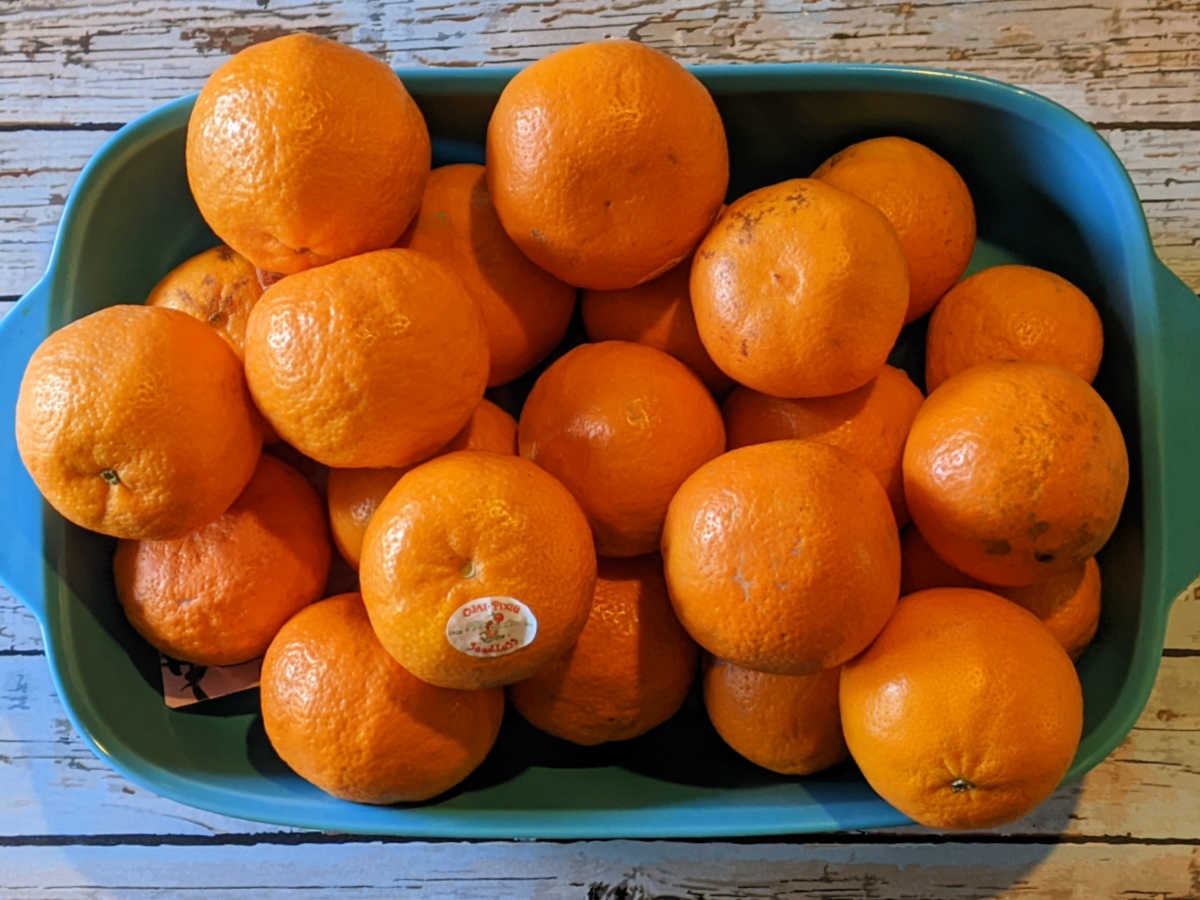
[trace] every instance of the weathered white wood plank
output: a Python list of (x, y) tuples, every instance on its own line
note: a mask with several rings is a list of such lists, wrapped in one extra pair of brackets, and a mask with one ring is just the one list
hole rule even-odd
[(1193, 846), (1128, 846), (1097, 843), (1058, 846), (987, 844), (948, 845), (756, 844), (738, 845), (616, 841), (563, 844), (368, 843), (330, 846), (160, 846), (140, 853), (137, 867), (130, 866), (130, 848), (82, 846), (5, 848), (0, 888), (22, 897), (86, 898), (100, 896), (175, 897), (200, 890), (211, 897), (316, 897), (333, 892), (358, 897), (413, 895), (423, 898), (643, 900), (660, 897), (706, 900), (812, 900), (816, 898), (891, 898), (895, 900), (1035, 897), (1086, 900), (1127, 895), (1164, 900), (1195, 898), (1200, 890), (1200, 848)]
[[(53, 690), (43, 657), (0, 656), (0, 785), (0, 835), (121, 834), (155, 832), (190, 835), (272, 830), (269, 826), (241, 822), (181, 806), (132, 785), (93, 756), (72, 729)], [(1164, 659), (1156, 688), (1134, 731), (1109, 759), (1082, 780), (1059, 791), (1027, 819), (1001, 829), (1003, 834), (1089, 837), (1130, 834), (1161, 841), (1200, 837), (1200, 804), (1183, 802), (1182, 798), (1200, 796), (1200, 669), (1194, 657)]]
[(42, 649), (41, 633), (36, 619), (23, 604), (2, 588), (0, 588), (0, 654), (21, 654), (40, 653)]
[(161, 101), (196, 89), (218, 60), (253, 41), (295, 29), (310, 29), (363, 48), (392, 64), (465, 65), (525, 62), (581, 40), (628, 36), (668, 50), (688, 62), (821, 61), (885, 62), (954, 68), (995, 77), (1043, 92), (1093, 121), (1200, 121), (1200, 99), (1193, 88), (1200, 66), (1200, 7), (1194, 0), (1120, 1), (1082, 4), (1075, 0), (980, 0), (964, 3), (918, 0), (877, 4), (867, 0), (819, 0), (798, 4), (785, 0), (731, 3), (720, 0), (630, 0), (614, 3), (573, 0), (441, 3), (434, 0), (367, 0), (308, 2), (197, 0), (167, 4), (120, 0), (97, 3), (26, 0), (0, 31), (0, 122), (124, 121)]
[[(126, 833), (165, 833), (191, 835), (210, 835), (233, 831), (274, 831), (272, 827), (211, 814), (169, 801), (132, 784), (95, 757), (76, 734), (54, 691), (44, 656), (0, 656), (0, 803), (0, 836)], [(5, 855), (0, 837), (0, 859)], [(0, 863), (0, 873), (9, 867)]]
[[(96, 130), (51, 132), (24, 130), (0, 135), (0, 295), (17, 295), (30, 288), (44, 270), (63, 204), (80, 170), (110, 133)], [(1107, 129), (1102, 131), (1128, 169), (1144, 205), (1153, 239), (1163, 260), (1195, 290), (1200, 290), (1200, 171), (1200, 126), (1193, 130), (1152, 129), (1133, 131)], [(53, 155), (47, 156), (47, 141), (53, 141)]]
[[(1155, 245), (1162, 260), (1194, 290), (1200, 291), (1200, 130), (1130, 130), (1100, 129), (1101, 133), (1113, 148), (1128, 171), (1141, 199)], [(1194, 90), (1200, 96), (1200, 77), (1196, 77)], [(1197, 555), (1197, 571), (1200, 575), (1200, 554)]]
[(70, 189), (83, 167), (98, 148), (112, 135), (110, 131), (18, 131), (0, 134), (0, 295), (20, 294), (29, 289), (45, 269), (56, 229)]

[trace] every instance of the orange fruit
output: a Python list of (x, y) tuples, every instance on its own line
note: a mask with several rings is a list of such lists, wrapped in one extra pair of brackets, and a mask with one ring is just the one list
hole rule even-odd
[(269, 287), (251, 313), (246, 335), (246, 376), (258, 408), (283, 439), (306, 455), (332, 467), (378, 467), (407, 465), (429, 456), (461, 430), (482, 398), (488, 370), (486, 335), (479, 309), (456, 278), (438, 262), (412, 250), (388, 248), (291, 275)]
[(547, 663), (529, 678), (509, 686), (509, 700), (522, 716), (541, 730), (580, 745), (633, 739), (672, 717), (685, 702), (697, 669), (698, 649), (676, 619), (670, 604), (658, 554), (626, 559), (604, 559), (599, 562), (594, 597), (589, 617), (574, 646), (565, 654)]
[(1027, 587), (999, 588), (996, 592), (1028, 610), (1038, 617), (1074, 660), (1079, 658), (1095, 636), (1098, 626), (1101, 604), (1101, 581), (1099, 567), (1094, 557), (1089, 557), (1084, 563), (1064, 573)]
[(302, 454), (292, 446), (280, 441), (263, 450), (269, 453), (296, 470), (307, 480), (320, 497), (326, 498), (330, 468)]
[(841, 450), (813, 442), (787, 440), (734, 449), (701, 467), (684, 482), (670, 503), (662, 540), (665, 574), (676, 613), (688, 633), (711, 654), (744, 667), (776, 674), (801, 675), (836, 666), (863, 650), (887, 620), (899, 595), (900, 550), (896, 527), (885, 492), (870, 471)]
[(234, 665), (260, 656), (284, 622), (300, 609), (320, 597), (330, 568), (330, 543), (319, 496), (300, 473), (271, 456), (263, 454), (246, 489), (222, 516), (179, 539), (163, 541), (120, 541), (112, 562), (118, 598), (133, 627), (155, 648), (176, 659), (206, 665)]
[(1103, 333), (1099, 313), (1086, 295), (1067, 280), (1051, 272), (1029, 266), (1007, 265), (986, 269), (964, 280), (948, 292), (931, 317), (926, 340), (926, 386), (931, 392), (947, 378), (974, 365), (987, 361), (1026, 360), (1057, 363), (1090, 383), (1096, 375), (1102, 355)]
[(874, 472), (887, 492), (898, 525), (908, 522), (901, 475), (901, 466), (904, 444), (911, 423), (923, 401), (923, 395), (902, 370), (885, 365), (871, 382), (848, 393), (829, 397), (788, 399), (772, 397), (744, 387), (738, 387), (725, 399), (723, 411), (729, 449), (786, 438), (812, 440), (845, 450)]
[(146, 299), (146, 305), (167, 307), (178, 310), (209, 324), (224, 338), (240, 359), (243, 355), (245, 330), (250, 311), (263, 292), (253, 264), (226, 246), (220, 245), (189, 258), (161, 279)]
[(517, 247), (503, 229), (488, 192), (483, 165), (458, 164), (432, 170), (417, 215), (402, 244), (438, 259), (457, 275), (481, 309), (487, 333), (491, 363), (488, 386), (501, 385), (518, 378), (547, 356), (563, 338), (575, 306), (576, 290), (536, 266)]
[(906, 500), (913, 520), (937, 555), (962, 572), (992, 584), (1021, 587), (1070, 570), (1096, 553), (1115, 529), (1128, 485), (1128, 458), (1120, 428), (1105, 402), (1083, 379), (1056, 365), (1033, 362), (983, 363), (950, 378), (928, 397), (915, 418), (904, 450), (903, 473)]
[(731, 203), (701, 243), (691, 269), (690, 290), (698, 332), (713, 362), (736, 381), (761, 392), (782, 397), (811, 397), (844, 393), (861, 386), (879, 374), (901, 329), (908, 300), (907, 269), (901, 245), (886, 218), (874, 207), (823, 182), (810, 179), (792, 179), (754, 191)]
[(329, 471), (327, 498), (330, 526), (336, 548), (346, 562), (357, 569), (360, 563), (363, 537), (371, 519), (383, 499), (409, 468), (337, 468)]
[(805, 775), (827, 768), (844, 760), (848, 754), (842, 734), (838, 701), (840, 666), (806, 675), (777, 675), (754, 671), (722, 660), (713, 660), (704, 675), (704, 701), (711, 722), (724, 741), (742, 756), (767, 769), (784, 775)]
[(937, 555), (915, 526), (910, 526), (901, 532), (901, 596), (930, 588), (949, 587), (967, 587), (996, 591), (997, 589), (957, 570)]
[[(328, 478), (328, 504), (331, 529), (336, 547), (344, 559), (356, 569), (359, 564), (363, 537), (372, 516), (386, 495), (408, 468), (362, 468), (358, 469), (331, 469)], [(516, 423), (510, 415), (488, 400), (482, 400), (468, 423), (440, 453), (461, 449), (474, 449), (511, 454), (516, 454)]]
[(716, 394), (724, 393), (732, 386), (732, 380), (719, 369), (709, 356), (702, 343), (697, 330), (689, 293), (691, 263), (689, 259), (656, 278), (632, 288), (608, 291), (584, 291), (581, 302), (582, 317), (589, 339), (593, 341), (622, 340), (644, 344), (667, 353), (683, 362)]
[(873, 789), (888, 802), (920, 824), (941, 829), (989, 828), (1024, 817), (1056, 788), (1068, 770), (1081, 738), (1083, 708), (1082, 689), (1071, 660), (1046, 628), (1031, 613), (994, 594), (973, 589), (949, 588), (918, 592), (904, 598), (870, 649), (844, 666), (839, 690), (842, 725), (849, 751)]
[(1091, 642), (1097, 630), (1101, 606), (1101, 584), (1099, 568), (1094, 556), (1063, 573), (1024, 587), (1000, 587), (988, 585), (960, 572), (938, 557), (916, 528), (905, 529), (901, 537), (902, 557), (901, 594), (941, 587), (968, 587), (992, 591), (1018, 604), (1036, 615), (1062, 645), (1073, 660), (1077, 659)]
[(264, 271), (287, 274), (392, 245), (415, 215), (430, 167), (431, 145), (423, 115), (389, 66), (358, 50), (303, 32), (247, 47), (222, 64), (205, 82), (189, 118), (186, 149), (187, 180), (202, 216), (219, 238)]
[(554, 362), (536, 381), (522, 409), (518, 428), (519, 452), (561, 480), (580, 503), (595, 535), (597, 551), (601, 556), (635, 556), (657, 550), (667, 506), (676, 489), (697, 467), (724, 451), (725, 437), (719, 410), (701, 381), (679, 361), (660, 351), (636, 343), (610, 341), (578, 346)]
[(525, 679), (574, 644), (588, 617), (596, 575), (595, 555), (585, 516), (567, 490), (551, 476), (525, 459), (482, 451), (456, 451), (413, 468), (391, 489), (373, 516), (363, 539), (360, 578), (363, 596), (375, 630), (385, 648), (412, 674), (435, 685), (468, 689), (497, 686)]
[(383, 648), (374, 634), (359, 594), (343, 594), (314, 603), (289, 620), (274, 638), (264, 658), (261, 677), (261, 706), (265, 731), (275, 751), (298, 775), (335, 797), (362, 803), (386, 804), (427, 800), (453, 787), (479, 766), (495, 742), (504, 712), (503, 690), (458, 691), (429, 685), (406, 672)]
[(905, 323), (925, 315), (960, 278), (970, 262), (976, 239), (976, 223), (973, 202), (965, 182), (950, 163), (925, 145), (900, 137), (889, 136), (859, 142), (831, 156), (811, 176), (857, 197), (880, 209), (896, 231), (909, 267), (910, 297)]
[[(263, 292), (257, 268), (242, 256), (223, 244), (187, 259), (161, 279), (146, 299), (146, 305), (176, 309), (209, 324), (224, 338), (240, 359), (244, 357), (245, 328), (252, 308)], [(263, 421), (263, 444), (278, 443), (278, 435)]]
[(602, 290), (629, 288), (658, 276), (686, 258), (712, 222), (724, 198), (730, 171), (723, 123), (710, 94), (696, 78), (667, 55), (629, 40), (586, 43), (558, 51), (522, 69), (503, 89), (489, 121), (486, 145), (488, 182), (497, 213), (514, 243), (536, 264), (571, 285)]
[(487, 399), (483, 399), (476, 407), (466, 424), (439, 452), (444, 453), (456, 450), (484, 450), (496, 453), (517, 454), (517, 422), (508, 412)]
[(118, 305), (99, 310), (50, 334), (34, 352), (23, 374), (15, 414), (16, 442), (21, 459), (45, 500), (66, 519), (85, 528), (119, 538), (158, 540), (179, 537), (217, 518), (233, 503), (252, 476), (261, 450), (261, 433), (237, 357), (213, 329), (178, 311), (138, 305)]

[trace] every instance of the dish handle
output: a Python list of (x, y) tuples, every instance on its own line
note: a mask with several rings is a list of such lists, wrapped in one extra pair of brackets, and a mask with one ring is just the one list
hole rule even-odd
[[(1161, 444), (1159, 451), (1163, 464), (1164, 548), (1166, 583), (1172, 591), (1200, 589), (1200, 459), (1200, 297), (1161, 262), (1156, 262), (1156, 285), (1160, 307), (1163, 311), (1162, 324), (1163, 353), (1161, 357), (1163, 393), (1158, 399), (1161, 404)], [(1178, 595), (1170, 592), (1163, 602), (1167, 607)]]
[(27, 362), (45, 335), (50, 293), (48, 272), (15, 305), (0, 321), (0, 469), (6, 475), (0, 482), (0, 507), (9, 522), (16, 523), (0, 543), (0, 581), (44, 624), (45, 602), (41, 524), (44, 516), (44, 503), (17, 452), (15, 436), (15, 407), (21, 381)]

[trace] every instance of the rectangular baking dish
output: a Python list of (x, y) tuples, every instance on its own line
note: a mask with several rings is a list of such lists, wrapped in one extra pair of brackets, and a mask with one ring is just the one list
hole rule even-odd
[[(127, 778), (169, 798), (226, 815), (330, 831), (455, 838), (705, 837), (794, 833), (887, 826), (908, 821), (871, 791), (851, 764), (804, 779), (776, 777), (743, 761), (719, 742), (694, 697), (674, 720), (629, 744), (583, 750), (546, 738), (510, 715), (493, 755), (464, 785), (429, 805), (368, 807), (332, 799), (290, 773), (270, 750), (257, 713), (257, 691), (172, 711), (161, 700), (157, 655), (129, 628), (115, 600), (110, 571), (111, 541), (69, 525), (42, 502), (16, 454), (12, 412), (23, 367), (37, 344), (55, 328), (108, 304), (141, 301), (155, 282), (181, 259), (215, 243), (190, 198), (184, 172), (184, 138), (192, 97), (158, 108), (116, 133), (86, 166), (66, 205), (46, 274), (0, 324), (0, 414), (4, 417), (0, 506), (8, 513), (7, 539), (0, 544), (0, 579), (37, 615), (54, 681), (72, 723), (98, 756)], [(721, 106), (732, 154), (731, 198), (764, 184), (807, 174), (830, 153), (865, 137), (897, 133), (926, 143), (947, 157), (965, 177), (976, 202), (981, 241), (972, 268), (1015, 259), (1052, 269), (1078, 284), (1098, 305), (1105, 325), (1105, 358), (1096, 385), (1111, 405), (1129, 443), (1133, 474), (1119, 530), (1103, 553), (1104, 611), (1098, 637), (1079, 664), (1087, 708), (1083, 739), (1068, 778), (1077, 778), (1102, 760), (1132, 728), (1155, 681), (1170, 600), (1196, 575), (1194, 555), (1200, 547), (1200, 419), (1191, 393), (1200, 382), (1200, 301), (1156, 258), (1135, 190), (1108, 144), (1074, 114), (1035, 94), (981, 78), (940, 71), (853, 65), (757, 65), (694, 68)], [(436, 163), (481, 159), (483, 134), (493, 102), (515, 69), (399, 72), (425, 112), (435, 141)], [(919, 377), (923, 332), (919, 322), (904, 333), (894, 358)]]

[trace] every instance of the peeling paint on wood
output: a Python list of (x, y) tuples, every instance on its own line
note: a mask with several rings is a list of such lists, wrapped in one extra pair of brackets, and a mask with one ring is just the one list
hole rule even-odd
[(1200, 99), (1193, 88), (1200, 73), (1200, 4), (1187, 0), (1145, 4), (1064, 0), (946, 3), (935, 0), (876, 4), (867, 0), (817, 0), (813, 2), (698, 0), (685, 4), (655, 0), (636, 2), (461, 2), (449, 4), (403, 0), (250, 4), (233, 0), (199, 3), (194, 0), (150, 7), (130, 0), (99, 4), (25, 2), (0, 33), (0, 121), (93, 121), (98, 107), (122, 121), (163, 100), (193, 91), (222, 56), (287, 29), (308, 29), (353, 44), (394, 65), (482, 65), (526, 62), (583, 39), (632, 38), (668, 50), (686, 62), (823, 61), (886, 62), (957, 69), (992, 76), (1040, 91), (1094, 121), (1200, 121)]
[(271, 846), (155, 846), (135, 872), (109, 848), (86, 846), (23, 847), (5, 850), (6, 874), (0, 875), (0, 888), (68, 899), (124, 895), (135, 885), (139, 897), (175, 897), (196, 883), (197, 872), (208, 873), (211, 895), (280, 898), (324, 896), (335, 889), (355, 897), (411, 896), (463, 900), (530, 898), (537, 900), (675, 900), (866, 900), (873, 897), (900, 900), (1033, 897), (1066, 900), (1124, 896), (1173, 900), (1196, 897), (1200, 876), (1200, 850), (1090, 843), (1057, 846), (993, 845), (716, 845), (617, 841), (576, 843), (571, 845), (480, 843), (406, 844), (370, 843), (313, 847)]
[[(339, 888), (364, 897), (416, 892), (423, 897), (733, 898), (890, 897), (1200, 897), (1200, 689), (1200, 596), (1184, 598), (1172, 610), (1160, 676), (1136, 728), (1109, 759), (1019, 823), (965, 840), (916, 828), (779, 843), (580, 842), (574, 843), (396, 843), (306, 834), (217, 816), (164, 800), (127, 782), (92, 755), (71, 728), (51, 685), (35, 619), (0, 590), (0, 894), (26, 897), (175, 896), (203, 887), (206, 896), (321, 896)], [(0, 15), (0, 314), (41, 275), (66, 196), (85, 162), (119, 125), (169, 99), (194, 91), (224, 58), (249, 44), (302, 28), (357, 46), (392, 65), (470, 66), (523, 63), (584, 39), (627, 37), (664, 49), (683, 62), (829, 61), (882, 62), (956, 69), (1005, 80), (1049, 96), (1094, 123), (1127, 167), (1140, 195), (1159, 254), (1195, 290), (1200, 283), (1200, 0), (1080, 3), (1076, 0), (915, 0), (877, 4), (866, 0), (684, 0), (548, 0), (437, 2), (433, 0), (189, 0), (167, 3), (26, 0)]]

